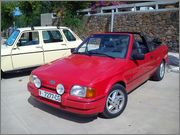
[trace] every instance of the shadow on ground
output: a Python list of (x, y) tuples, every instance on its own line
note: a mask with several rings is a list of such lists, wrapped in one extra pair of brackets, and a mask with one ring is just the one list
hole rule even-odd
[[(105, 119), (107, 118), (105, 118), (101, 115), (100, 114), (88, 116), (89, 115), (80, 115), (64, 111), (55, 108), (40, 102), (36, 100), (31, 96), (28, 98), (28, 102), (33, 106), (39, 109), (55, 116), (61, 118), (75, 122), (80, 123), (87, 123), (91, 122), (95, 120), (99, 117), (100, 118)], [(130, 94), (140, 87), (141, 86), (147, 82), (146, 80), (145, 82), (140, 85), (130, 92), (127, 94)]]
[(26, 76), (31, 74), (31, 70), (29, 71), (13, 72), (5, 73), (2, 74), (4, 75), (1, 75), (1, 80), (2, 78), (5, 79), (14, 78), (19, 77)]
[(4, 78), (2, 79), (6, 79), (18, 77), (27, 76), (31, 74), (32, 70), (36, 69), (38, 67), (31, 67), (33, 68), (28, 68), (14, 71), (7, 72), (5, 73), (1, 71), (1, 79)]
[(96, 119), (97, 119), (97, 115), (89, 116), (84, 116), (71, 113), (63, 111), (59, 109), (57, 109), (42, 103), (37, 101), (38, 100), (35, 100), (31, 95), (28, 99), (28, 102), (35, 107), (46, 112), (55, 116), (61, 118), (75, 122), (80, 123), (88, 123)]

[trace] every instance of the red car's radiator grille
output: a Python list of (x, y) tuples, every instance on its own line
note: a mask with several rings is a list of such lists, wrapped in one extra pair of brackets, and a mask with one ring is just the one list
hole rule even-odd
[(43, 88), (50, 90), (55, 91), (57, 90), (54, 88), (42, 85), (42, 89)]

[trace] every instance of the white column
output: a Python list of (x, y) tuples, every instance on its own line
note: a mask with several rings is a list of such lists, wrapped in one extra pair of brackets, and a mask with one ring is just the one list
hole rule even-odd
[(156, 2), (156, 6), (155, 9), (158, 10), (158, 4)]
[(114, 20), (114, 9), (112, 10), (111, 19), (111, 32), (113, 32), (113, 28)]

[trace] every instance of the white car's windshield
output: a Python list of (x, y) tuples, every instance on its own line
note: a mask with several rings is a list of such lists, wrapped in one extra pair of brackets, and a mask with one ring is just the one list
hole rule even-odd
[(117, 58), (125, 58), (128, 49), (129, 41), (129, 35), (125, 34), (96, 34), (91, 36), (88, 39), (80, 45), (74, 53), (84, 54), (91, 55), (95, 55), (108, 57)]
[(20, 32), (19, 30), (15, 30), (9, 37), (6, 41), (5, 44), (9, 46), (13, 45), (13, 44)]

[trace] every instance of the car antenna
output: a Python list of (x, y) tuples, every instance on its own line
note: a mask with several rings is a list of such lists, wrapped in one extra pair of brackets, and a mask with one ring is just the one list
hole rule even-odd
[(34, 26), (31, 26), (31, 30), (34, 30)]
[(57, 25), (57, 29), (59, 29), (59, 25)]

